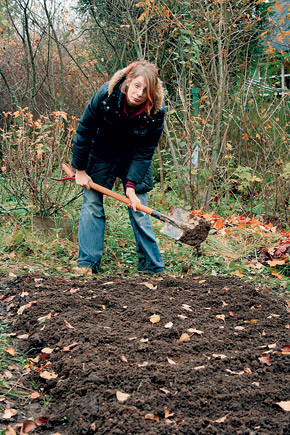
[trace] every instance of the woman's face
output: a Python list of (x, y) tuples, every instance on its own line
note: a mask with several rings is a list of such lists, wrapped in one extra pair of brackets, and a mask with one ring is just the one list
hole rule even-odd
[(128, 86), (127, 95), (127, 104), (132, 107), (136, 107), (141, 105), (146, 101), (147, 97), (147, 90), (145, 81), (144, 77), (140, 76), (135, 77), (137, 78), (132, 79)]

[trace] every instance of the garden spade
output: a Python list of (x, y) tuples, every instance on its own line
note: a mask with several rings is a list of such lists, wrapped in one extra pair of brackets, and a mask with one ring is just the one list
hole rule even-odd
[[(137, 204), (136, 208), (165, 223), (161, 230), (162, 233), (182, 243), (185, 243), (198, 249), (203, 241), (207, 238), (210, 228), (210, 223), (204, 219), (196, 216), (180, 208), (175, 208), (170, 216), (165, 215), (147, 206), (141, 204)], [(109, 196), (128, 205), (130, 204), (130, 200), (125, 196), (117, 193), (91, 181), (90, 180), (89, 187), (107, 196)], [(75, 175), (72, 169), (69, 165), (63, 163), (62, 167), (68, 177), (60, 180), (54, 179), (58, 181), (71, 180), (75, 180)]]

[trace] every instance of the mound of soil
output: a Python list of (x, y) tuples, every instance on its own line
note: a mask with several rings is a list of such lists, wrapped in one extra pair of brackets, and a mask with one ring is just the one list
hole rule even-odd
[[(21, 381), (27, 388), (31, 388), (32, 382), (40, 387), (40, 397), (24, 408), (10, 422), (11, 427), (17, 422), (45, 416), (33, 433), (70, 435), (111, 434), (289, 434), (289, 413), (278, 404), (289, 400), (289, 320), (286, 303), (266, 293), (260, 293), (253, 287), (236, 278), (208, 276), (204, 277), (178, 277), (163, 276), (155, 279), (146, 277), (130, 278), (108, 277), (97, 280), (85, 280), (27, 275), (2, 283), (2, 299), (14, 332), (17, 345), (31, 360)], [(46, 394), (52, 399), (52, 404), (44, 409), (41, 405)], [(7, 420), (2, 420), (2, 428), (7, 426)]]

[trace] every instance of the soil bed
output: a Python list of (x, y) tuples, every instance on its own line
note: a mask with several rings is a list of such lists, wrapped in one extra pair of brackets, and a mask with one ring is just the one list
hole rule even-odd
[[(58, 433), (63, 435), (118, 434), (284, 434), (289, 433), (289, 414), (276, 403), (289, 400), (289, 318), (285, 301), (275, 298), (268, 293), (258, 292), (251, 286), (236, 278), (208, 276), (202, 277), (176, 277), (164, 276), (155, 279), (148, 277), (128, 278), (108, 277), (97, 280), (84, 280), (28, 275), (1, 283), (2, 304), (12, 325), (18, 349), (24, 351), (31, 360), (22, 381), (26, 387), (31, 388), (32, 382), (41, 388), (41, 395), (8, 422), (12, 426), (27, 419), (47, 416), (47, 423), (34, 429), (33, 433), (49, 434)], [(52, 400), (52, 404), (44, 409), (40, 404), (47, 393)], [(128, 394), (125, 401), (118, 400), (117, 392)], [(7, 420), (2, 420), (1, 429), (7, 427)]]

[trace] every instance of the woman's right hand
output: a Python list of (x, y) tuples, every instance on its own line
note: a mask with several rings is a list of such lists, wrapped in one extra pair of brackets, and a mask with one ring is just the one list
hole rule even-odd
[(84, 170), (76, 170), (75, 180), (77, 184), (81, 186), (87, 188), (85, 189), (90, 190), (90, 187), (89, 182), (93, 180), (90, 179), (92, 178), (88, 176)]

